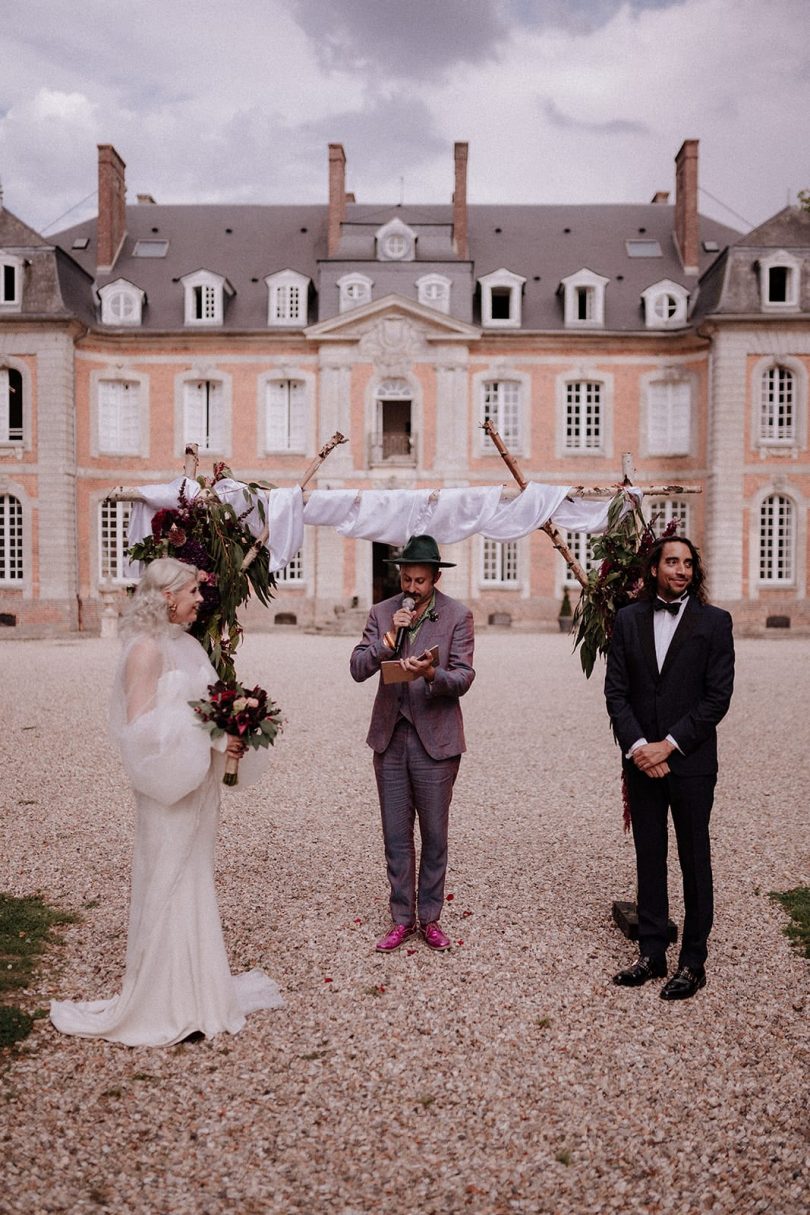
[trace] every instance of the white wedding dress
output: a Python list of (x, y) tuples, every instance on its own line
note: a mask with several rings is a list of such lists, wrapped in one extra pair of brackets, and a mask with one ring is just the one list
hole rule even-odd
[[(235, 1033), (244, 1026), (246, 1013), (283, 1004), (277, 985), (259, 969), (233, 977), (228, 966), (214, 886), (214, 857), (224, 760), (186, 702), (207, 697), (207, 686), (218, 678), (201, 645), (174, 624), (160, 638), (137, 634), (123, 648), (114, 685), (110, 728), (120, 746), (123, 763), (136, 794), (136, 824), (126, 965), (120, 995), (90, 1002), (52, 1001), (50, 1016), (55, 1027), (64, 1033), (137, 1045), (170, 1045), (199, 1030), (208, 1038), (222, 1031)], [(265, 766), (252, 751), (240, 763), (240, 785), (250, 782), (251, 770)]]

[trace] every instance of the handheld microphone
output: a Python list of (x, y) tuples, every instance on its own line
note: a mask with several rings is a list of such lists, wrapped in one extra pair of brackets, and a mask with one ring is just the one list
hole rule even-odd
[[(408, 626), (400, 626), (397, 631), (394, 649), (394, 653), (398, 654), (404, 642), (406, 634), (408, 630)], [(410, 612), (414, 611), (415, 605), (415, 601), (413, 597), (405, 595), (402, 601), (401, 608)]]

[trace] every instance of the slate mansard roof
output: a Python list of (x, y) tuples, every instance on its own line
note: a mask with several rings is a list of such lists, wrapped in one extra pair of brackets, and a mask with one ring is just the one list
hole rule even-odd
[[(558, 290), (561, 280), (585, 268), (607, 278), (604, 331), (645, 331), (640, 295), (647, 288), (667, 278), (693, 292), (698, 278), (684, 274), (673, 237), (674, 206), (658, 203), (631, 205), (473, 205), (469, 207), (469, 260), (460, 260), (452, 248), (452, 206), (347, 204), (337, 253), (327, 257), (328, 208), (323, 205), (167, 205), (141, 203), (126, 208), (126, 237), (113, 269), (96, 280), (96, 288), (123, 278), (147, 293), (141, 331), (185, 331), (183, 277), (203, 269), (224, 277), (235, 291), (226, 303), (222, 331), (268, 332), (266, 276), (291, 268), (312, 280), (314, 291), (308, 322), (327, 320), (339, 312), (337, 281), (343, 274), (362, 273), (372, 279), (374, 299), (394, 294), (417, 299), (416, 280), (428, 273), (444, 274), (452, 282), (450, 314), (462, 321), (480, 323), (476, 290), (479, 277), (504, 268), (524, 278), (521, 330), (555, 331), (564, 329), (562, 304)], [(97, 222), (94, 218), (59, 233), (53, 241), (92, 278), (95, 275)], [(417, 237), (414, 261), (378, 261), (373, 234), (395, 217), (412, 229)], [(701, 272), (705, 271), (725, 247), (740, 237), (738, 231), (701, 217), (701, 241), (717, 245), (710, 253), (701, 242)], [(148, 258), (132, 255), (138, 240), (168, 240), (167, 256)], [(636, 239), (659, 241), (660, 257), (630, 257), (625, 242)], [(90, 309), (96, 305), (95, 290), (86, 303)]]

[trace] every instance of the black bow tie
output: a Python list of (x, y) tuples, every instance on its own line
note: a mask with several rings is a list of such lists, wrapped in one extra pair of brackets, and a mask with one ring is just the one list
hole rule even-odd
[(684, 600), (679, 600), (672, 602), (668, 602), (658, 598), (654, 602), (654, 610), (656, 611), (665, 610), (673, 615), (677, 615)]

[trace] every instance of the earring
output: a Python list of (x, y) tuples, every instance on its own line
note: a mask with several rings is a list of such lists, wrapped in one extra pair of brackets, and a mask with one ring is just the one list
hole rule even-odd
[(168, 614), (170, 620), (173, 620), (176, 615), (177, 607), (176, 603), (174, 601), (170, 601)]

